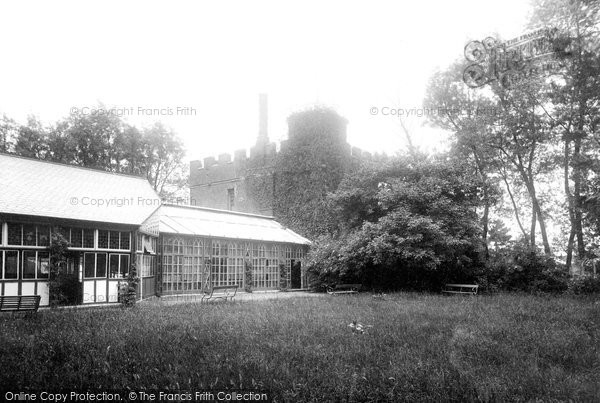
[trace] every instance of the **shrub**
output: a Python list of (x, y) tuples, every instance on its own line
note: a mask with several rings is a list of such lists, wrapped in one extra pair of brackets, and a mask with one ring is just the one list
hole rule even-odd
[(564, 292), (568, 289), (569, 279), (570, 276), (566, 269), (563, 265), (556, 265), (555, 267), (542, 270), (537, 277), (531, 284), (531, 290), (552, 293), (560, 293)]
[(245, 282), (245, 286), (244, 288), (245, 292), (251, 293), (252, 292), (253, 284), (253, 266), (250, 259), (246, 258), (244, 261)]
[(600, 277), (595, 278), (589, 275), (583, 275), (572, 278), (568, 285), (568, 292), (575, 295), (594, 294), (600, 293)]
[(492, 253), (484, 269), (477, 277), (477, 281), (483, 290), (493, 292), (501, 290), (514, 291), (559, 293), (567, 290), (569, 278), (569, 274), (563, 265), (557, 263), (554, 259), (536, 251), (532, 251), (517, 245), (513, 250), (507, 250), (501, 253)]
[(80, 303), (82, 288), (77, 273), (68, 273), (67, 268), (67, 262), (69, 255), (68, 248), (70, 245), (59, 228), (55, 228), (52, 233), (49, 251), (50, 255), (49, 270), (50, 274), (49, 279), (49, 292), (50, 306), (55, 307), (63, 305), (74, 305)]
[(119, 300), (123, 306), (130, 307), (135, 305), (137, 297), (137, 286), (140, 280), (137, 274), (136, 266), (135, 262), (132, 262), (126, 280), (120, 284), (119, 293)]

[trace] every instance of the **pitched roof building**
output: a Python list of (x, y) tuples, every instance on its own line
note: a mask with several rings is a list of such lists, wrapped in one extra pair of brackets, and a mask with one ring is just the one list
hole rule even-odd
[(307, 280), (301, 264), (309, 241), (279, 224), (271, 217), (209, 209), (169, 205), (162, 205), (160, 198), (144, 178), (43, 161), (0, 153), (0, 281), (0, 295), (42, 295), (42, 306), (50, 303), (49, 286), (50, 244), (54, 234), (60, 234), (69, 242), (68, 255), (61, 267), (61, 274), (71, 278), (74, 285), (63, 297), (63, 303), (76, 304), (118, 302), (119, 288), (133, 267), (141, 279), (137, 291), (139, 298), (161, 295), (205, 292), (215, 285), (234, 285), (262, 289), (307, 287)]
[(0, 179), (0, 213), (59, 218), (100, 222), (139, 225), (155, 210), (160, 206), (161, 201), (146, 179), (136, 176), (113, 173), (87, 168), (43, 161), (0, 153), (0, 164), (2, 175)]

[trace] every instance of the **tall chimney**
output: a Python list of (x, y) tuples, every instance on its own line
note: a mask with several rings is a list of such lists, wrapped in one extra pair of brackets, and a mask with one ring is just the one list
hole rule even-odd
[(259, 96), (259, 131), (257, 141), (257, 145), (265, 145), (269, 142), (268, 135), (268, 103), (267, 94), (261, 93)]

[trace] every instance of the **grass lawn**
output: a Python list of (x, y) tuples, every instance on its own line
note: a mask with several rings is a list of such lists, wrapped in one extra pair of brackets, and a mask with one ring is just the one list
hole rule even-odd
[[(593, 299), (507, 295), (468, 297), (450, 297), (401, 292), (376, 300), (369, 295), (304, 297), (237, 303), (163, 305), (159, 303), (142, 303), (131, 309), (116, 308), (44, 311), (29, 320), (0, 315), (0, 389), (16, 391), (32, 389), (173, 389), (182, 390), (256, 388), (269, 390), (280, 401), (355, 401), (474, 400), (493, 401), (536, 400), (600, 400), (600, 304)], [(372, 327), (364, 334), (354, 334), (348, 324), (354, 320)]]

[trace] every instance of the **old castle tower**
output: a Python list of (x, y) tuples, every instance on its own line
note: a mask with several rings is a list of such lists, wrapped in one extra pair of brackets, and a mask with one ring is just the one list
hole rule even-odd
[[(245, 149), (236, 151), (233, 157), (229, 154), (220, 154), (218, 158), (208, 157), (201, 161), (197, 160), (190, 163), (190, 196), (192, 205), (272, 216), (276, 214), (274, 204), (279, 192), (286, 191), (278, 187), (278, 170), (281, 165), (277, 161), (290, 151), (290, 147), (304, 148), (306, 144), (322, 138), (336, 145), (337, 156), (323, 155), (318, 160), (327, 161), (331, 159), (350, 162), (352, 159), (369, 156), (369, 154), (349, 145), (346, 140), (347, 120), (331, 110), (314, 110), (296, 113), (288, 118), (288, 139), (281, 142), (279, 152), (275, 143), (269, 141), (267, 126), (268, 118), (268, 102), (266, 94), (260, 94), (259, 99), (259, 129), (255, 146), (251, 148), (249, 157)], [(307, 152), (319, 152), (317, 147)], [(326, 167), (326, 163), (320, 163), (319, 167)]]

